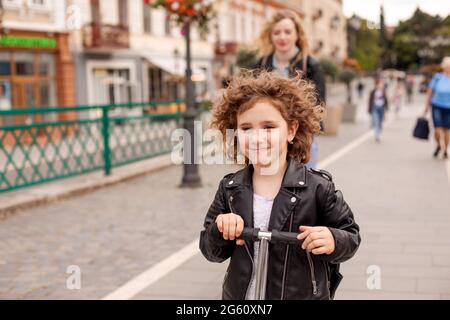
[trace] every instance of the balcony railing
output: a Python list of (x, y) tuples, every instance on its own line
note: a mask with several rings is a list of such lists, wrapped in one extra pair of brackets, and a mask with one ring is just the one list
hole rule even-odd
[(93, 23), (83, 27), (83, 44), (85, 48), (129, 48), (129, 32), (128, 27), (124, 26)]

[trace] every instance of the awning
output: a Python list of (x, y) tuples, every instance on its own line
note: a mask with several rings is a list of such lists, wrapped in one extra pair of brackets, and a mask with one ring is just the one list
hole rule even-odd
[[(177, 76), (185, 76), (186, 63), (183, 58), (177, 59), (169, 57), (145, 56), (145, 57), (149, 63), (165, 71), (170, 74)], [(193, 81), (201, 82), (202, 81), (206, 81), (207, 77), (206, 74), (206, 70), (194, 62), (193, 62), (191, 67), (192, 69), (192, 75)]]

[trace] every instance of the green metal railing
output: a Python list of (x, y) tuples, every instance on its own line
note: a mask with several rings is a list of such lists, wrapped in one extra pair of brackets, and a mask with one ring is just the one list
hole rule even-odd
[[(172, 147), (171, 136), (173, 130), (182, 127), (182, 118), (181, 105), (179, 101), (163, 103), (135, 103), (119, 105), (84, 106), (57, 108), (19, 109), (0, 111), (0, 193), (100, 170), (109, 175), (113, 168), (171, 152)], [(164, 112), (157, 109), (169, 105), (176, 106), (174, 110)], [(10, 124), (17, 121), (19, 116), (26, 124)], [(35, 119), (32, 124), (31, 118)]]

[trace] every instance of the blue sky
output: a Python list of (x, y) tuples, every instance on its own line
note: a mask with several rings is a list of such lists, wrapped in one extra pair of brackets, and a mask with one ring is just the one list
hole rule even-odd
[(393, 26), (398, 24), (399, 21), (408, 19), (418, 6), (424, 11), (432, 15), (438, 14), (441, 16), (445, 17), (450, 14), (450, 0), (344, 0), (344, 12), (347, 16), (351, 16), (353, 13), (375, 22), (379, 20), (379, 9), (382, 2), (385, 8), (385, 16), (387, 25)]

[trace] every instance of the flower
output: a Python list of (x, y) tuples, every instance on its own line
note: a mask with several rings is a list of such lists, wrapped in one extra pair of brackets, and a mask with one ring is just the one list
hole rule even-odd
[(180, 7), (180, 3), (178, 2), (173, 2), (170, 7), (172, 11), (177, 11)]
[(209, 22), (215, 17), (215, 13), (213, 5), (213, 1), (209, 0), (144, 0), (144, 4), (154, 8), (162, 8), (166, 10), (169, 16), (168, 18), (182, 26), (187, 22), (196, 23), (202, 37), (208, 33)]

